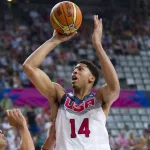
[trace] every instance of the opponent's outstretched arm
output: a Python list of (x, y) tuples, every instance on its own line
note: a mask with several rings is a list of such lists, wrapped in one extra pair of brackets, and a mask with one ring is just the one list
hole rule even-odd
[(98, 94), (101, 96), (104, 102), (108, 107), (118, 98), (120, 91), (120, 86), (117, 74), (109, 58), (105, 52), (102, 46), (101, 40), (102, 38), (102, 32), (103, 28), (102, 23), (102, 19), (99, 20), (98, 17), (98, 15), (95, 15), (94, 18), (94, 30), (93, 34), (92, 39), (93, 44), (96, 50), (96, 52), (100, 62), (103, 75), (106, 82), (106, 84), (99, 89), (97, 93)]
[(19, 109), (14, 109), (12, 110), (6, 110), (6, 114), (8, 118), (9, 124), (14, 127), (18, 129), (21, 136), (21, 142), (20, 149), (23, 150), (35, 150), (34, 144), (32, 138), (28, 129), (28, 127), (26, 121), (24, 117)]

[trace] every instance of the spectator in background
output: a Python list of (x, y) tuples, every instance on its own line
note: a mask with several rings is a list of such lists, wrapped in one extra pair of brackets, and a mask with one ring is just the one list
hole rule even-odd
[(68, 53), (67, 54), (67, 59), (70, 66), (75, 66), (77, 62), (77, 57), (73, 50), (74, 49), (70, 49)]
[(28, 121), (29, 127), (30, 132), (33, 134), (40, 132), (39, 131), (39, 129), (36, 123), (36, 119), (35, 121), (36, 117), (36, 115), (34, 109), (34, 107), (28, 107), (28, 109), (26, 115)]
[(139, 51), (138, 50), (136, 42), (133, 40), (131, 40), (129, 45), (128, 50), (130, 54), (138, 54)]
[(117, 64), (117, 60), (114, 54), (110, 55), (109, 57), (113, 65), (116, 66)]
[(128, 140), (125, 136), (124, 132), (120, 132), (120, 135), (116, 140), (117, 143), (116, 144), (117, 149), (120, 150), (129, 150), (128, 144)]
[(21, 77), (20, 79), (19, 75), (17, 71), (14, 71), (12, 77), (13, 84), (13, 88), (22, 88), (21, 81)]
[(9, 125), (7, 117), (4, 117), (3, 122), (2, 120), (1, 127), (3, 128), (3, 132), (8, 132), (11, 128), (11, 126)]
[(150, 135), (150, 124), (148, 124), (148, 126), (146, 130), (149, 137)]
[(109, 142), (111, 150), (116, 150), (116, 143), (114, 137), (112, 135), (111, 131), (108, 132), (109, 136)]
[(5, 111), (5, 110), (13, 108), (13, 104), (11, 100), (8, 96), (8, 94), (5, 94), (4, 97), (0, 102), (0, 106), (3, 111)]
[(145, 131), (144, 129), (143, 134), (138, 141), (135, 147), (135, 150), (148, 150), (148, 135), (146, 129)]
[(120, 54), (124, 54), (123, 46), (121, 45), (121, 41), (119, 40), (115, 41), (114, 40), (113, 47), (114, 52), (116, 55)]
[(44, 128), (46, 133), (46, 137), (48, 137), (50, 132), (50, 129), (52, 125), (52, 123), (53, 122), (49, 121), (47, 123), (46, 121)]
[(37, 115), (35, 119), (36, 123), (42, 133), (43, 132), (45, 131), (45, 123), (48, 122), (49, 118), (48, 114), (46, 114), (44, 110), (43, 108), (42, 112)]
[(131, 131), (130, 130), (128, 125), (125, 125), (124, 127), (124, 131), (123, 131), (126, 138), (128, 139), (130, 136)]
[(130, 133), (129, 136), (128, 141), (129, 149), (134, 149), (134, 148), (136, 144), (136, 139), (133, 133)]

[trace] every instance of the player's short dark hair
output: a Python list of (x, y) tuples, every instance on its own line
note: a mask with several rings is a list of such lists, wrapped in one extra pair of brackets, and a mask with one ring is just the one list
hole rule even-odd
[(81, 63), (86, 64), (88, 68), (91, 72), (94, 77), (95, 75), (95, 80), (93, 86), (94, 87), (97, 83), (99, 79), (99, 72), (98, 67), (91, 62), (91, 61), (86, 60), (82, 60), (78, 62), (78, 64)]

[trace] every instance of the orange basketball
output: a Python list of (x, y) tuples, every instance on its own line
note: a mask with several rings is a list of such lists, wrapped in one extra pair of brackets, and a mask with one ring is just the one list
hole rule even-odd
[(82, 14), (80, 8), (75, 4), (69, 1), (65, 1), (61, 2), (55, 5), (52, 9), (50, 15), (50, 20), (51, 24), (56, 31), (62, 34), (64, 34), (68, 35), (76, 31), (80, 26), (82, 22)]

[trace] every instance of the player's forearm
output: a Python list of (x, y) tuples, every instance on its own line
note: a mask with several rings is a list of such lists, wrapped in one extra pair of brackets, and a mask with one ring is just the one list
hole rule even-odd
[(48, 137), (45, 142), (42, 148), (46, 150), (53, 150), (56, 143), (56, 141), (55, 137)]
[(55, 131), (56, 133), (55, 128), (55, 124), (53, 123), (50, 128), (50, 132), (48, 137), (44, 143), (43, 148), (44, 149), (49, 150), (53, 150), (56, 143), (56, 137), (55, 133), (56, 135)]
[(35, 150), (34, 144), (31, 136), (29, 131), (27, 127), (23, 127), (25, 128), (19, 129), (19, 132), (21, 136), (21, 143), (20, 150)]
[(102, 72), (104, 76), (104, 78), (107, 84), (109, 89), (113, 91), (119, 91), (120, 89), (120, 87), (118, 77), (114, 67), (111, 62), (104, 50), (101, 44), (100, 44), (96, 46), (95, 46), (98, 58), (99, 58), (101, 66)]
[(35, 67), (35, 68), (40, 66), (40, 65), (48, 54), (60, 43), (56, 40), (54, 40), (53, 38), (47, 41), (34, 51), (26, 60), (23, 65), (23, 67), (29, 66), (31, 67)]

